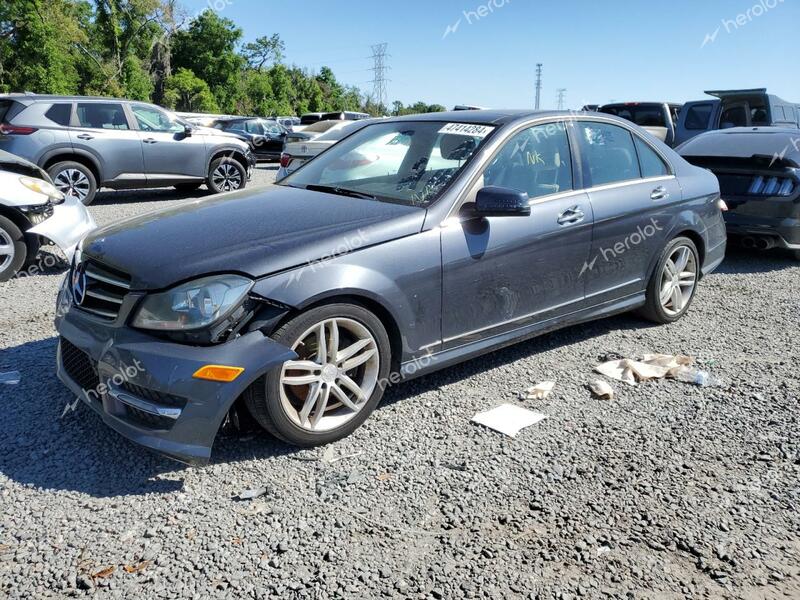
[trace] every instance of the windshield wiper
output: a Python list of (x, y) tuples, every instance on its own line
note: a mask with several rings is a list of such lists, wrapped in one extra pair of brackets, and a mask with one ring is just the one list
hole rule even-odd
[(305, 187), (305, 190), (316, 191), (350, 197), (373, 200), (376, 200), (376, 196), (354, 190), (333, 186), (314, 184), (310, 184)]

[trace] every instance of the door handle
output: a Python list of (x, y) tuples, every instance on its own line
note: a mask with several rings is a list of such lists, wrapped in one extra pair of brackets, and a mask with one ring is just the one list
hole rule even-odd
[(585, 214), (579, 206), (575, 206), (563, 212), (558, 218), (556, 222), (560, 225), (565, 225), (577, 223), (583, 220), (585, 216)]
[(158, 141), (152, 138), (147, 138), (143, 140), (143, 142), (149, 144), (154, 144)]
[(665, 187), (659, 186), (652, 191), (651, 196), (651, 200), (660, 200), (668, 198), (669, 194)]
[(78, 135), (77, 134), (77, 138), (83, 140), (90, 140), (94, 139), (94, 137), (88, 134), (84, 134), (86, 133)]

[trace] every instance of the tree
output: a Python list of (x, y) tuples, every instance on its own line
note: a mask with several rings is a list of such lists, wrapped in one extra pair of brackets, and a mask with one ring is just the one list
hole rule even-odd
[(278, 34), (274, 34), (270, 37), (264, 36), (256, 39), (255, 42), (245, 44), (243, 48), (243, 56), (250, 68), (261, 72), (268, 62), (278, 63), (282, 61), (285, 49), (285, 45)]
[(241, 88), (239, 80), (246, 62), (243, 57), (236, 52), (236, 46), (242, 36), (242, 31), (231, 20), (219, 17), (215, 12), (209, 9), (204, 11), (191, 22), (187, 30), (177, 32), (173, 39), (172, 67), (177, 69), (182, 68), (190, 70), (199, 78), (207, 83), (221, 109), (234, 112), (237, 100), (236, 95)]
[(79, 66), (80, 60), (74, 45), (86, 42), (87, 16), (92, 8), (87, 3), (67, 0), (3, 0), (0, 4), (0, 91), (30, 91), (38, 93), (71, 94), (77, 91), (80, 79)]
[(207, 84), (188, 69), (181, 68), (173, 75), (166, 80), (165, 91), (165, 103), (169, 108), (189, 112), (218, 112), (218, 107), (216, 101)]

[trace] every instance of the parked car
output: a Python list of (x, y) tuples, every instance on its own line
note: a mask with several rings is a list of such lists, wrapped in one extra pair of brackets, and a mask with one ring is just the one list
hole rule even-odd
[(284, 127), (289, 132), (293, 131), (294, 127), (300, 125), (301, 122), (299, 117), (282, 116), (284, 117), (275, 117), (274, 120)]
[(772, 94), (768, 94), (765, 88), (744, 90), (706, 91), (708, 95), (717, 98), (690, 102), (684, 105), (677, 128), (676, 146), (706, 131), (739, 127), (758, 127), (773, 126), (797, 129), (800, 125), (800, 105), (785, 101)]
[(474, 105), (470, 105), (462, 104), (463, 105), (458, 105), (454, 106), (453, 111), (479, 110), (488, 110), (484, 107), (482, 107)]
[(369, 124), (373, 120), (362, 120), (360, 121), (338, 121), (324, 133), (315, 138), (297, 142), (286, 143), (280, 158), (280, 167), (276, 179), (280, 180), (287, 176), (311, 159), (352, 133)]
[(596, 104), (585, 104), (580, 110), (583, 112), (597, 112), (600, 107), (600, 105)]
[(16, 275), (20, 270), (33, 264), (36, 258), (42, 238), (56, 243), (71, 261), (78, 242), (97, 226), (85, 206), (76, 200), (65, 196), (55, 188), (48, 174), (31, 162), (0, 150), (0, 282), (4, 282)]
[(718, 177), (723, 198), (729, 209), (725, 216), (729, 236), (749, 248), (767, 249), (780, 248), (789, 250), (800, 261), (800, 131), (793, 129), (766, 127), (746, 127), (708, 132), (692, 138), (678, 148), (678, 152), (690, 163), (708, 169)]
[(318, 121), (300, 130), (295, 130), (287, 135), (283, 144), (290, 144), (298, 142), (308, 141), (316, 138), (324, 134), (334, 127), (351, 122), (351, 121), (330, 120), (326, 121)]
[(244, 188), (255, 160), (246, 143), (216, 130), (197, 128), (179, 119), (172, 113), (151, 104), (105, 98), (50, 96), (27, 94), (0, 95), (0, 148), (29, 160), (46, 170), (59, 190), (67, 196), (90, 205), (99, 188), (132, 189), (173, 186), (181, 190), (193, 190), (205, 183), (215, 193)]
[(275, 121), (253, 117), (235, 117), (237, 118), (220, 119), (214, 122), (211, 126), (222, 131), (233, 134), (238, 138), (246, 142), (258, 160), (276, 160), (280, 159), (285, 139), (288, 133), (287, 129)]
[[(188, 463), (206, 463), (218, 428), (239, 398), (263, 427), (288, 443), (307, 447), (331, 442), (352, 433), (376, 407), (386, 386), (454, 364), (523, 339), (562, 327), (638, 308), (658, 324), (678, 321), (689, 309), (700, 279), (723, 261), (726, 244), (717, 180), (709, 171), (694, 167), (635, 125), (615, 117), (557, 112), (465, 111), (380, 120), (347, 137), (271, 189), (230, 195), (223, 201), (212, 198), (105, 227), (86, 240), (58, 296), (56, 324), (59, 333), (58, 376), (115, 430), (140, 444)], [(398, 150), (379, 157), (380, 176), (372, 163), (341, 169), (341, 162), (393, 140)], [(123, 367), (136, 364), (141, 368), (120, 377)]]
[(676, 139), (676, 128), (681, 110), (681, 104), (659, 102), (629, 102), (623, 103), (608, 104), (598, 107), (598, 112), (619, 116), (642, 127), (663, 142), (670, 146), (674, 146)]

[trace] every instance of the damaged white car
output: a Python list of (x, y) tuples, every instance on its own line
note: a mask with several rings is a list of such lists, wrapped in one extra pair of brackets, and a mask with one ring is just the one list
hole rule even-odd
[(57, 245), (71, 261), (77, 244), (96, 227), (95, 222), (85, 206), (77, 200), (67, 198), (54, 187), (48, 175), (34, 164), (9, 153), (0, 151), (0, 282), (6, 281), (34, 262), (44, 238)]

